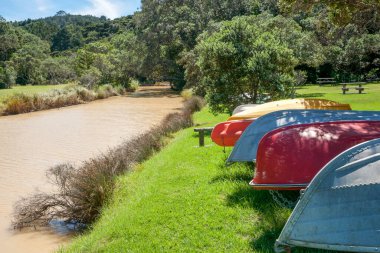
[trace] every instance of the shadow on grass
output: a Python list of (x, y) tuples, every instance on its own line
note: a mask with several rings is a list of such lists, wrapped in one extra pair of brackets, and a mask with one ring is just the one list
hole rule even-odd
[[(246, 182), (248, 183), (252, 178), (253, 174), (253, 163), (248, 163), (238, 164), (236, 163), (229, 166), (228, 166), (224, 163), (220, 163), (218, 166), (220, 173), (211, 180), (211, 183), (214, 183), (226, 181), (230, 181), (235, 182), (235, 181)], [(224, 159), (225, 161), (228, 157), (228, 154), (226, 151)]]
[[(281, 207), (277, 205), (268, 191), (264, 190), (253, 190), (248, 184), (253, 176), (254, 163), (234, 164), (228, 168), (222, 161), (218, 166), (219, 172), (210, 183), (216, 183), (226, 181), (230, 181), (236, 184), (234, 191), (227, 195), (226, 201), (226, 205), (232, 207), (237, 206), (245, 208), (251, 208), (253, 212), (257, 214), (256, 222), (252, 223), (252, 228), (255, 232), (255, 236), (250, 241), (250, 246), (253, 251), (258, 252), (272, 252), (274, 251), (273, 247), (275, 242), (282, 230), (292, 210), (287, 208)], [(299, 196), (299, 192), (281, 192), (288, 199), (295, 201)], [(292, 252), (330, 252), (326, 251), (297, 248)]]

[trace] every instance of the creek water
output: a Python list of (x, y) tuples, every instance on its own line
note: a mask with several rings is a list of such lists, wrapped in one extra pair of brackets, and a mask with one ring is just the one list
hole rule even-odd
[(49, 228), (45, 229), (16, 231), (11, 228), (12, 211), (14, 203), (21, 198), (38, 191), (52, 191), (52, 186), (48, 184), (45, 174), (48, 168), (58, 164), (69, 162), (77, 165), (84, 161), (120, 144), (124, 140), (130, 138), (150, 129), (154, 124), (158, 124), (168, 113), (178, 110), (181, 106), (182, 99), (177, 95), (170, 93), (167, 87), (144, 87), (132, 95), (95, 101), (87, 104), (12, 116), (0, 117), (0, 238), (1, 252), (39, 252), (52, 252), (60, 246), (70, 240), (69, 236), (61, 234)]

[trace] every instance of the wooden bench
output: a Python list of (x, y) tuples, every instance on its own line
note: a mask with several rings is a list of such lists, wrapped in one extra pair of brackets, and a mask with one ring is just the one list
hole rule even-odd
[(317, 78), (317, 82), (319, 85), (326, 84), (332, 84), (336, 83), (335, 78)]
[(200, 147), (204, 146), (204, 138), (205, 132), (210, 133), (211, 133), (214, 127), (206, 127), (202, 128), (196, 128), (195, 127), (194, 132), (198, 132), (199, 134), (199, 145)]

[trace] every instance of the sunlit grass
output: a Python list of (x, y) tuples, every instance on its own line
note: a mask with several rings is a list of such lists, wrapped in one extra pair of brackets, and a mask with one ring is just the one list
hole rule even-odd
[(380, 83), (372, 83), (363, 85), (365, 89), (363, 94), (359, 94), (355, 89), (356, 85), (349, 85), (348, 88), (350, 89), (346, 94), (342, 94), (341, 85), (333, 85), (335, 86), (327, 85), (320, 86), (316, 85), (310, 86), (305, 86), (298, 89), (297, 92), (298, 97), (309, 98), (322, 98), (332, 100), (343, 103), (350, 103), (353, 110), (380, 110)]
[[(179, 132), (166, 148), (146, 162), (136, 168), (134, 172), (124, 175), (118, 179), (116, 191), (110, 204), (104, 210), (100, 219), (89, 232), (75, 239), (73, 243), (61, 251), (66, 252), (273, 252), (274, 243), (292, 210), (277, 206), (267, 191), (255, 191), (248, 185), (253, 173), (253, 164), (236, 164), (227, 168), (224, 163), (229, 150), (225, 154), (222, 148), (211, 144), (210, 140), (206, 139), (206, 147), (199, 149), (197, 136), (191, 128)], [(201, 126), (209, 126), (226, 119), (228, 115), (213, 116), (205, 110), (195, 116), (196, 122)]]
[[(109, 206), (105, 208), (100, 219), (94, 226), (92, 230), (74, 240), (72, 244), (62, 251), (67, 252), (273, 252), (273, 245), (292, 210), (277, 206), (267, 191), (256, 191), (250, 188), (248, 184), (253, 175), (253, 164), (236, 164), (227, 168), (224, 163), (230, 151), (223, 152), (223, 148), (216, 146), (207, 138), (205, 148), (199, 148), (197, 135), (191, 127), (176, 134), (170, 144), (159, 153), (130, 173), (118, 178), (117, 189)], [(358, 94), (350, 86), (350, 94), (342, 95), (341, 86), (306, 86), (298, 89), (298, 97), (310, 97), (323, 98), (350, 104), (355, 110), (380, 110), (380, 84), (366, 84), (364, 94)], [(212, 126), (227, 119), (227, 115), (214, 116), (205, 109), (194, 116), (198, 126)], [(327, 251), (297, 248), (292, 252), (325, 252)]]
[(15, 86), (10, 89), (0, 89), (0, 103), (1, 103), (8, 97), (14, 94), (19, 93), (23, 93), (29, 95), (31, 95), (39, 93), (44, 93), (53, 89), (61, 89), (66, 87), (70, 84), (63, 84), (59, 85), (38, 85), (30, 86), (32, 85), (24, 86)]

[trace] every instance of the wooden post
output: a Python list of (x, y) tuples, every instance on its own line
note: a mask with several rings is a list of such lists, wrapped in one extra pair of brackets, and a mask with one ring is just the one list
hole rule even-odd
[(202, 130), (200, 131), (199, 132), (199, 146), (202, 147), (204, 146), (204, 131)]
[(213, 129), (213, 127), (206, 127), (202, 128), (196, 128), (195, 127), (194, 132), (198, 132), (199, 134), (198, 133), (199, 141), (199, 145), (200, 147), (204, 147), (205, 145), (205, 140), (204, 142), (205, 136), (205, 132), (206, 132), (210, 133)]

